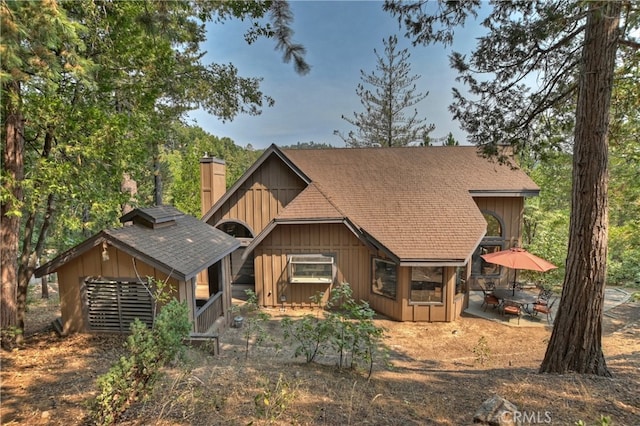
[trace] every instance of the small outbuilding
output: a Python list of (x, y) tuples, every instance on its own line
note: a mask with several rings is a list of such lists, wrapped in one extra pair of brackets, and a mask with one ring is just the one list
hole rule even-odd
[[(194, 333), (209, 333), (230, 324), (231, 319), (230, 254), (240, 246), (236, 239), (213, 227), (170, 206), (135, 209), (119, 219), (124, 226), (103, 231), (58, 256), (35, 271), (35, 276), (39, 277), (56, 272), (59, 284), (62, 330), (63, 334), (75, 332), (128, 332), (130, 324), (136, 317), (149, 325), (153, 323), (156, 311), (153, 295), (155, 284), (162, 281), (177, 299), (187, 303)], [(197, 289), (197, 279), (207, 281)]]

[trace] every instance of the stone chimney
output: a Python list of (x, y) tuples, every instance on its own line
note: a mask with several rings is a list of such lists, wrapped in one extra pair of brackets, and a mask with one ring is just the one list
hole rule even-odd
[(201, 180), (200, 184), (201, 202), (201, 215), (204, 216), (217, 201), (223, 196), (226, 191), (226, 165), (225, 161), (214, 157), (209, 157), (206, 152), (204, 156), (200, 160), (200, 176)]

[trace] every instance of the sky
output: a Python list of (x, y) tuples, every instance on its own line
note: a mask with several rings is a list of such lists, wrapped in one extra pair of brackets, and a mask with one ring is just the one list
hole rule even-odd
[[(305, 59), (311, 66), (311, 71), (303, 76), (296, 74), (292, 63), (283, 63), (281, 51), (275, 51), (275, 40), (262, 39), (249, 46), (245, 41), (243, 35), (249, 27), (250, 21), (233, 20), (208, 26), (205, 61), (235, 64), (241, 77), (262, 77), (261, 90), (275, 100), (274, 107), (265, 107), (259, 116), (239, 115), (233, 121), (225, 123), (203, 111), (197, 111), (190, 114), (191, 121), (217, 137), (228, 137), (240, 146), (252, 145), (255, 149), (263, 149), (274, 143), (280, 146), (306, 142), (325, 143), (340, 147), (345, 147), (343, 140), (334, 134), (334, 129), (346, 134), (355, 128), (340, 116), (353, 117), (353, 113), (364, 111), (355, 89), (361, 81), (361, 69), (367, 75), (376, 70), (375, 48), (385, 59), (383, 40), (397, 34), (399, 49), (409, 48), (410, 76), (421, 76), (417, 81), (417, 93), (430, 93), (417, 107), (419, 116), (434, 124), (436, 129), (429, 135), (433, 138), (445, 137), (450, 131), (461, 144), (466, 142), (466, 134), (453, 119), (447, 108), (452, 100), (452, 87), (464, 88), (455, 81), (456, 73), (449, 68), (448, 54), (453, 50), (468, 52), (475, 42), (474, 37), (478, 29), (472, 25), (456, 34), (456, 43), (446, 48), (441, 45), (412, 47), (392, 14), (382, 11), (382, 1), (292, 1), (290, 3), (294, 18), (292, 25), (294, 42), (302, 44), (306, 49)], [(364, 88), (375, 89), (368, 84)]]

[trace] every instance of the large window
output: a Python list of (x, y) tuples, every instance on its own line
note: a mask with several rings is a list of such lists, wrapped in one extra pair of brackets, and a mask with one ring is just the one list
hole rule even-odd
[(479, 276), (499, 276), (501, 271), (500, 266), (496, 264), (490, 263), (485, 261), (481, 256), (487, 254), (496, 252), (502, 250), (502, 245), (481, 244), (478, 248), (474, 254), (473, 261), (473, 271), (474, 275)]
[(397, 291), (397, 267), (395, 263), (385, 260), (374, 258), (372, 264), (373, 269), (372, 274), (372, 292), (389, 298), (396, 299)]
[(487, 222), (487, 232), (481, 243), (475, 252), (472, 259), (472, 275), (475, 277), (498, 277), (501, 272), (501, 266), (487, 262), (480, 256), (487, 254), (503, 250), (504, 244), (504, 227), (500, 218), (492, 212), (483, 212), (484, 217)]
[(315, 254), (306, 254), (304, 255), (291, 255), (288, 260), (289, 270), (289, 283), (332, 283), (334, 279), (334, 257), (329, 255)]
[(410, 302), (415, 303), (443, 303), (444, 276), (444, 267), (411, 267), (411, 279)]

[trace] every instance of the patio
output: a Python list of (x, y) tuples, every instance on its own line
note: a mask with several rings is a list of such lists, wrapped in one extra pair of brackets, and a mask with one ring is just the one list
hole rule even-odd
[[(469, 307), (463, 312), (466, 314), (501, 323), (508, 326), (525, 328), (532, 327), (550, 327), (544, 314), (533, 316), (523, 313), (518, 324), (518, 319), (510, 316), (502, 316), (499, 309), (488, 306), (485, 312), (483, 305), (483, 295), (482, 291), (470, 291), (469, 296)], [(629, 300), (630, 294), (624, 290), (616, 288), (605, 288), (605, 295), (604, 308), (605, 316), (607, 311)], [(559, 299), (554, 306), (554, 315), (559, 304)]]

